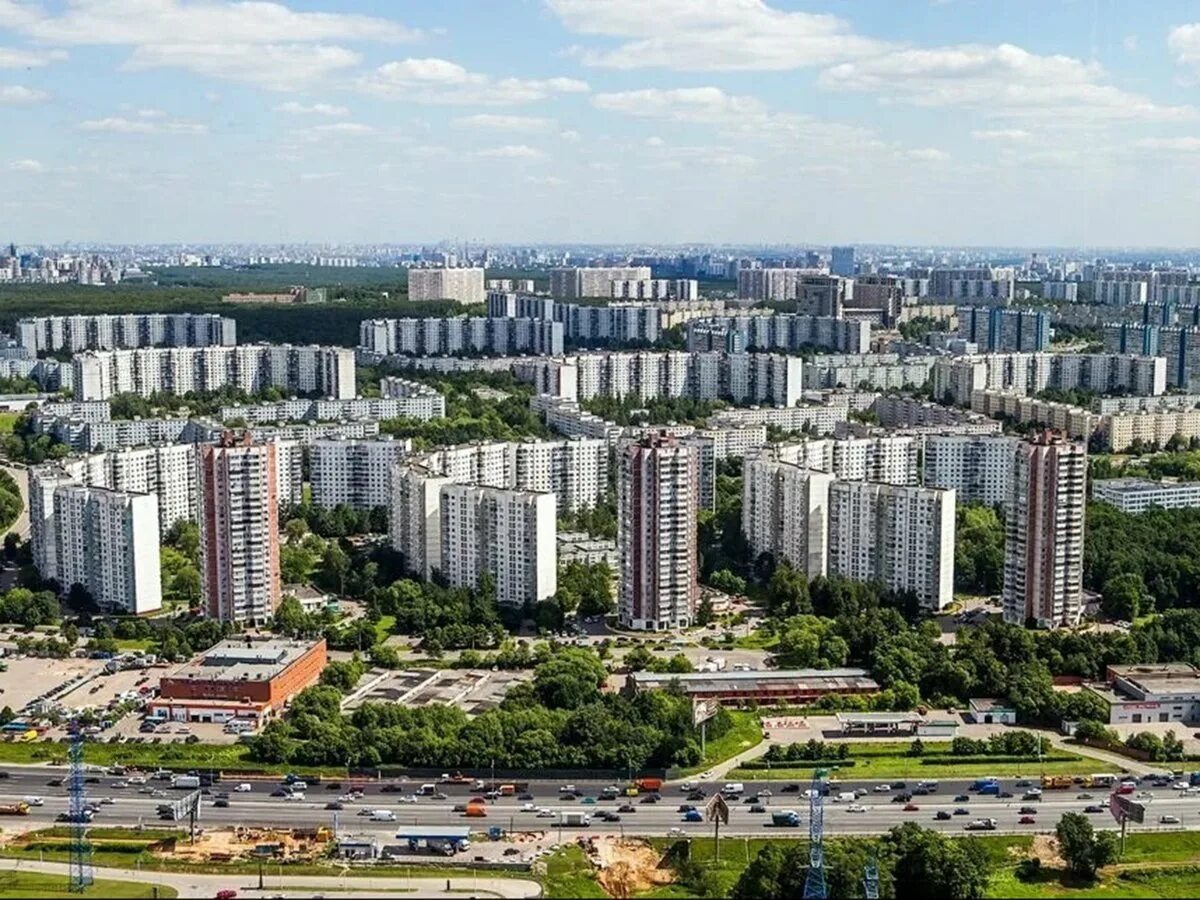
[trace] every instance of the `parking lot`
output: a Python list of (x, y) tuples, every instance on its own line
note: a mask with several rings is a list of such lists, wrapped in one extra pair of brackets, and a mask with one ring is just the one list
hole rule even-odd
[[(47, 659), (28, 657), (16, 658), (9, 656), (4, 659), (8, 666), (8, 671), (0, 676), (0, 706), (7, 705), (16, 712), (38, 696), (57, 686), (79, 677), (87, 679), (97, 675), (104, 667), (104, 660), (78, 659)], [(82, 689), (85, 695), (89, 687)]]

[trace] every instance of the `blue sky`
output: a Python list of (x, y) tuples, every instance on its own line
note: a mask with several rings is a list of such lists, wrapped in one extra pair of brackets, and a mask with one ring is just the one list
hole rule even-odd
[(827, 0), (288, 0), (282, 3), (217, 0), (0, 0), (0, 238), (22, 241), (323, 241), (872, 242), (1051, 246), (1200, 246), (1200, 2), (1177, 0)]

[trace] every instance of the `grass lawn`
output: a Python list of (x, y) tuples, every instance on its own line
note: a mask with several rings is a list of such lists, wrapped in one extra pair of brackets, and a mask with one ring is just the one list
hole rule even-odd
[(696, 766), (680, 770), (679, 775), (684, 776), (699, 773), (744, 751), (762, 743), (762, 730), (758, 713), (735, 710), (728, 710), (734, 725), (728, 732), (718, 738), (707, 740), (705, 758)]
[(149, 650), (153, 643), (152, 639), (146, 638), (144, 639), (116, 639), (116, 643), (118, 648), (123, 651), (131, 651), (129, 650), (144, 651)]
[(0, 411), (0, 435), (6, 435), (12, 433), (16, 421), (21, 414), (20, 412)]
[(994, 871), (987, 896), (1001, 898), (1139, 898), (1143, 897), (1166, 898), (1184, 898), (1200, 896), (1200, 866), (1151, 867), (1132, 869), (1112, 868), (1102, 871), (1096, 882), (1081, 882), (1063, 877), (1061, 870), (1044, 870), (1035, 880), (1023, 881), (1017, 878), (1015, 866), (1007, 866)]
[(609, 896), (596, 880), (594, 871), (581, 848), (572, 844), (562, 848), (545, 858), (546, 874), (542, 880), (544, 895), (548, 898), (605, 898)]
[(396, 620), (395, 615), (381, 615), (380, 619), (375, 625), (375, 630), (378, 642), (382, 642), (391, 636)]
[(0, 898), (54, 898), (85, 897), (120, 898), (149, 898), (155, 896), (172, 899), (178, 895), (175, 889), (165, 886), (158, 886), (158, 893), (154, 892), (154, 885), (144, 883), (109, 880), (97, 880), (84, 893), (72, 893), (67, 890), (67, 876), (41, 873), (0, 871)]
[[(1046, 753), (1040, 763), (1036, 757), (1023, 760), (1007, 756), (993, 757), (985, 756), (963, 757), (950, 755), (950, 742), (925, 742), (925, 753), (918, 757), (908, 756), (909, 742), (864, 742), (849, 742), (854, 765), (845, 767), (837, 777), (843, 780), (879, 779), (897, 777), (910, 778), (935, 778), (1001, 776), (1035, 776), (1041, 773), (1071, 775), (1090, 773), (1106, 767), (1095, 760), (1057, 750)], [(787, 779), (806, 780), (812, 777), (813, 767), (780, 765), (771, 765), (770, 770), (756, 768), (738, 768), (731, 776), (748, 780), (767, 776)]]
[[(263, 764), (250, 760), (248, 746), (240, 744), (224, 745), (174, 743), (168, 744), (109, 744), (87, 743), (84, 750), (85, 762), (101, 765), (119, 764), (146, 769), (156, 769), (160, 766), (171, 768), (192, 768), (276, 772), (293, 771), (303, 774), (325, 774), (347, 776), (344, 769), (323, 769)], [(32, 764), (56, 761), (63, 764), (67, 757), (67, 744), (54, 742), (14, 743), (4, 742), (0, 744), (0, 764)]]

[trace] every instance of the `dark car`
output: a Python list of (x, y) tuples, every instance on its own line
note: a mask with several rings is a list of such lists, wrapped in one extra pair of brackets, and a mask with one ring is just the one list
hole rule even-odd
[(799, 783), (788, 783), (781, 788), (781, 792), (786, 793), (795, 793), (799, 792), (800, 788)]
[(955, 809), (953, 814), (957, 816), (960, 815), (969, 815), (970, 811), (964, 807), (959, 807)]
[[(457, 804), (453, 807), (452, 811), (458, 813), (465, 813), (467, 810), (467, 804)], [(359, 812), (362, 814), (363, 810)]]
[(1023, 815), (1035, 815), (1038, 813), (1038, 809), (1035, 807), (1028, 806), (1024, 806), (1020, 808), (1019, 813)]
[(47, 783), (47, 786), (55, 787), (59, 787), (63, 785), (65, 780), (60, 777), (50, 779)]
[(618, 807), (618, 812), (623, 813), (632, 813), (636, 812), (636, 807), (629, 803), (625, 803)]
[(998, 795), (1000, 799), (1012, 799), (1014, 795), (1012, 792), (1007, 791), (1003, 791)]
[(608, 813), (606, 817), (606, 821), (613, 823), (619, 823), (621, 820), (621, 816), (616, 813)]
[(682, 813), (694, 810), (696, 807), (690, 804), (681, 804), (678, 808), (678, 812)]
[(760, 803), (755, 803), (750, 809), (750, 813), (766, 813), (766, 807)]
[(406, 788), (402, 785), (391, 783), (383, 785), (380, 789), (382, 793), (402, 793), (406, 792)]
[(533, 794), (528, 792), (524, 792), (518, 795), (517, 799), (521, 801), (530, 801), (534, 799)]
[(1015, 786), (1023, 788), (1031, 786), (1031, 781), (1027, 779), (1020, 779), (1015, 782)]
[(698, 790), (690, 792), (687, 796), (687, 799), (691, 801), (697, 801), (704, 800), (706, 796), (705, 792)]
[(959, 794), (954, 798), (954, 802), (959, 803), (964, 803), (969, 802), (970, 798), (968, 794)]
[(931, 793), (927, 788), (919, 787), (913, 791), (913, 796), (927, 796)]
[(214, 800), (212, 805), (217, 808), (228, 808), (230, 805), (230, 801), (225, 798), (218, 798)]
[(951, 819), (951, 813), (944, 810), (940, 810), (935, 814), (935, 819), (940, 821), (945, 820)]
[(339, 801), (332, 801), (325, 804), (325, 809), (330, 810), (344, 810), (344, 804)]
[(1032, 825), (1037, 823), (1033, 816), (1026, 815), (1021, 817), (1018, 824), (1027, 825)]
[(1101, 814), (1105, 812), (1105, 807), (1095, 804), (1085, 807), (1085, 812), (1091, 814)]
[(901, 790), (907, 788), (906, 782), (902, 781), (891, 783), (891, 787), (895, 790)]
[(647, 794), (642, 796), (638, 803), (645, 804), (653, 804), (658, 802), (659, 800), (658, 796), (654, 794)]

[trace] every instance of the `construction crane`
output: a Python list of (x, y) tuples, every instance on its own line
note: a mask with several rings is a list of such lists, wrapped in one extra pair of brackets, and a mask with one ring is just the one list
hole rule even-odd
[(87, 826), (90, 813), (87, 807), (83, 758), (84, 734), (78, 721), (72, 723), (70, 731), (69, 766), (69, 811), (71, 835), (69, 847), (69, 891), (73, 893), (83, 893), (93, 884), (92, 849), (87, 834)]
[(823, 860), (823, 820), (824, 782), (827, 772), (823, 769), (817, 769), (814, 773), (809, 793), (809, 816), (810, 858), (804, 886), (803, 897), (807, 900), (826, 900), (827, 888)]
[(879, 896), (879, 892), (878, 869), (876, 857), (873, 855), (869, 857), (865, 869), (864, 884), (864, 897), (868, 900), (878, 900)]

